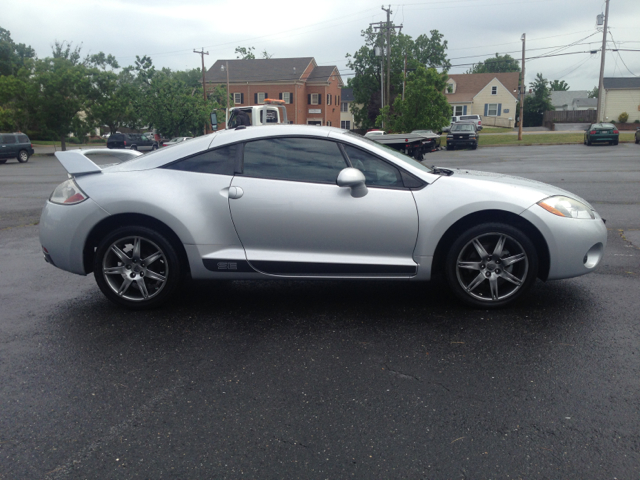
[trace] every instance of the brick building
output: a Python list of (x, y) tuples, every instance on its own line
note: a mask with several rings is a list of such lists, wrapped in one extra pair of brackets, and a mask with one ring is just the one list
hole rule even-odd
[(257, 59), (247, 60), (218, 60), (206, 73), (205, 78), (208, 93), (218, 85), (227, 86), (227, 65), (229, 77), (229, 90), (232, 95), (235, 106), (258, 105), (264, 103), (265, 98), (285, 100), (288, 119), (290, 123), (334, 126), (340, 127), (340, 108), (342, 80), (336, 66), (318, 66), (313, 57), (302, 58)]

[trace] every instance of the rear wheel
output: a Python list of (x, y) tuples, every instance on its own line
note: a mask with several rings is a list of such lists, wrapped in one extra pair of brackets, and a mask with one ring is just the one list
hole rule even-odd
[(587, 141), (587, 145), (590, 146), (592, 145), (590, 138), (588, 138)]
[(536, 250), (532, 243), (522, 231), (509, 225), (498, 223), (484, 223), (469, 229), (454, 242), (447, 255), (445, 274), (449, 285), (457, 297), (467, 304), (482, 308), (495, 308), (504, 306), (513, 302), (529, 289), (535, 281), (538, 269), (538, 259)]
[(614, 145), (618, 145), (619, 141), (617, 140), (616, 140), (611, 143)]
[(24, 163), (28, 161), (29, 159), (29, 155), (27, 151), (25, 150), (20, 150), (18, 154), (17, 160), (21, 163)]
[(156, 231), (146, 227), (125, 226), (118, 229), (105, 237), (98, 246), (94, 262), (94, 276), (99, 287), (105, 296), (114, 303), (133, 309), (141, 309), (159, 306), (170, 298), (178, 286), (183, 276), (183, 270), (175, 248), (167, 238)]

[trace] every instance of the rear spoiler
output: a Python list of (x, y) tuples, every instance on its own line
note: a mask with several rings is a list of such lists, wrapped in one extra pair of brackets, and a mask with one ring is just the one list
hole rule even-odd
[(71, 151), (55, 152), (55, 156), (70, 175), (77, 176), (97, 173), (101, 173), (102, 169), (86, 156), (79, 150), (69, 150)]

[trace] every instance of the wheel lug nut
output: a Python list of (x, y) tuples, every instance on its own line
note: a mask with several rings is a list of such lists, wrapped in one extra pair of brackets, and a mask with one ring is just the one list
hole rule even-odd
[(500, 274), (500, 270), (498, 269), (496, 269), (495, 272), (496, 274)]
[(135, 273), (131, 273), (130, 276), (131, 278), (135, 278), (136, 274)]
[(481, 269), (484, 269), (485, 267), (484, 263), (483, 265), (482, 263), (480, 266)]
[(131, 265), (126, 265), (126, 269), (130, 270), (131, 269)]
[(142, 277), (144, 276), (144, 272), (140, 272), (139, 276), (140, 274), (140, 277)]
[(487, 278), (491, 276), (491, 273), (490, 272), (486, 272), (485, 274)]

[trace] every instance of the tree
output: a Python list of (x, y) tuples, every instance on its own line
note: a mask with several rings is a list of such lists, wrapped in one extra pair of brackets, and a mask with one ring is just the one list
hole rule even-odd
[(476, 64), (466, 72), (467, 74), (484, 73), (521, 72), (520, 66), (517, 60), (507, 54), (502, 56), (497, 53), (495, 58), (490, 58), (482, 62)]
[[(384, 69), (381, 68), (381, 58), (375, 55), (375, 47), (382, 44), (382, 36), (371, 27), (361, 32), (365, 43), (355, 54), (347, 54), (348, 61), (347, 66), (355, 72), (354, 77), (348, 80), (348, 86), (353, 88), (354, 98), (351, 108), (354, 115), (354, 122), (364, 128), (369, 128), (374, 125), (377, 117), (380, 113), (381, 101), (381, 74), (386, 71), (386, 57)], [(415, 71), (420, 66), (427, 68), (440, 68), (446, 70), (451, 66), (446, 56), (447, 42), (437, 30), (431, 30), (430, 35), (422, 34), (414, 40), (408, 35), (392, 33), (391, 38), (391, 99), (401, 94), (404, 75), (404, 63), (406, 54), (407, 72)]]
[(256, 49), (253, 47), (249, 47), (247, 48), (238, 46), (237, 48), (236, 46), (235, 52), (238, 56), (235, 58), (246, 60), (251, 59), (255, 59), (255, 54), (252, 52)]
[(588, 97), (589, 98), (598, 98), (599, 94), (599, 90), (598, 86), (596, 86), (589, 92)]
[(392, 113), (389, 106), (385, 106), (378, 117), (376, 122), (379, 126), (383, 120), (387, 129), (394, 132), (408, 132), (418, 129), (426, 129), (439, 130), (450, 122), (451, 107), (443, 93), (448, 76), (437, 72), (434, 68), (426, 69), (422, 66), (418, 66), (415, 72), (409, 74), (406, 85), (405, 100), (401, 96), (397, 96), (394, 103)]
[(535, 80), (529, 85), (533, 92), (533, 95), (527, 96), (524, 101), (524, 124), (528, 126), (541, 126), (543, 122), (543, 118), (544, 112), (554, 110), (554, 108), (551, 102), (551, 96), (548, 82), (541, 73), (538, 73)]
[(272, 54), (268, 53), (266, 49), (262, 51), (262, 58), (265, 59), (270, 59), (274, 56)]
[(0, 27), (0, 76), (15, 75), (19, 69), (25, 66), (27, 59), (31, 59), (35, 58), (35, 52), (31, 47), (24, 44), (16, 44), (11, 38), (10, 32)]
[(568, 91), (570, 88), (566, 81), (562, 80), (553, 80), (553, 81), (549, 83), (550, 90), (553, 91)]

